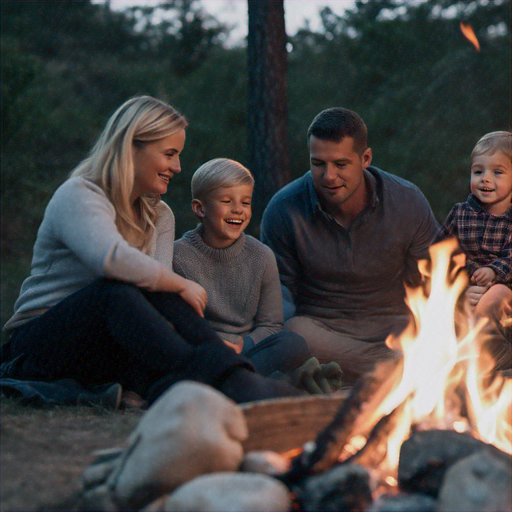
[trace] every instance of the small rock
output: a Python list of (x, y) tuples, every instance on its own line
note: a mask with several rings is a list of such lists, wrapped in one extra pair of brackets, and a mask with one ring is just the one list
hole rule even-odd
[(188, 481), (202, 474), (236, 470), (242, 461), (243, 453), (242, 441), (246, 439), (248, 432), (244, 416), (241, 409), (224, 395), (209, 386), (189, 381), (182, 381), (172, 387), (156, 401), (144, 415), (120, 454), (94, 464), (84, 472), (80, 510), (137, 510)]
[(199, 477), (181, 486), (173, 493), (146, 508), (146, 512), (266, 512), (289, 512), (291, 505), (290, 494), (286, 486), (274, 478), (259, 474), (237, 473), (216, 473)]
[(447, 470), (458, 461), (472, 454), (481, 450), (489, 445), (469, 435), (449, 430), (429, 430), (416, 432), (401, 445), (398, 472), (398, 481), (400, 489), (413, 493), (427, 494), (433, 497), (437, 498), (443, 479)]
[(285, 473), (289, 470), (291, 464), (289, 459), (273, 451), (251, 451), (246, 453), (240, 467), (240, 471), (247, 472), (261, 473), (273, 476)]
[(345, 464), (336, 466), (328, 471), (308, 478), (296, 492), (298, 501), (305, 511), (320, 511), (324, 512), (335, 511), (342, 511), (346, 512), (366, 510), (372, 502), (370, 476), (367, 470), (358, 464)]

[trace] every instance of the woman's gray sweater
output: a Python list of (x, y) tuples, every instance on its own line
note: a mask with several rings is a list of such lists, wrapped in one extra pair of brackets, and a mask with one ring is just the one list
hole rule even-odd
[(159, 281), (162, 266), (172, 268), (173, 246), (175, 225), (174, 216), (169, 207), (162, 201), (157, 206), (159, 216), (156, 225), (156, 231), (147, 255), (130, 245), (119, 232), (115, 223), (116, 214), (114, 207), (101, 188), (84, 178), (74, 177), (63, 183), (57, 190), (49, 202), (35, 242), (30, 276), (23, 282), (19, 298), (16, 302), (14, 316), (4, 325), (4, 330), (17, 327), (42, 314), (62, 300), (100, 277), (105, 277), (122, 280), (152, 290)]

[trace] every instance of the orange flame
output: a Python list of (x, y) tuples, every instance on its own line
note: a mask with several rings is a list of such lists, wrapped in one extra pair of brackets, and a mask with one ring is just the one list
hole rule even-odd
[(428, 286), (407, 290), (407, 299), (413, 318), (408, 328), (400, 336), (388, 338), (387, 345), (403, 353), (402, 363), (391, 372), (379, 390), (366, 404), (353, 432), (368, 433), (380, 418), (400, 408), (400, 419), (387, 441), (387, 459), (378, 469), (380, 477), (395, 476), (401, 443), (410, 435), (412, 425), (420, 429), (451, 429), (461, 432), (467, 432), (487, 443), (491, 443), (507, 453), (512, 453), (512, 419), (511, 414), (512, 392), (512, 379), (498, 376), (489, 384), (489, 371), (493, 364), (492, 358), (483, 348), (481, 330), (486, 320), (480, 321), (474, 325), (456, 326), (455, 319), (458, 300), (468, 284), (467, 274), (462, 270), (465, 263), (463, 254), (458, 254), (458, 244), (455, 238), (435, 245), (431, 248), (431, 262), (421, 261), (419, 266), (426, 279)]
[(460, 28), (463, 34), (474, 46), (477, 51), (480, 51), (480, 45), (478, 40), (471, 25), (460, 22)]

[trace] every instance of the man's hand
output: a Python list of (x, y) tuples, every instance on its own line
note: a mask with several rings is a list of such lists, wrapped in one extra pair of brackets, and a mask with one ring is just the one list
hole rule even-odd
[(196, 312), (200, 317), (204, 317), (204, 310), (206, 306), (207, 299), (207, 295), (206, 291), (203, 287), (196, 283), (190, 280), (185, 279), (183, 285), (183, 289), (178, 293)]
[(490, 286), (494, 282), (496, 275), (493, 269), (489, 267), (481, 267), (474, 272), (471, 279), (475, 284), (481, 287)]

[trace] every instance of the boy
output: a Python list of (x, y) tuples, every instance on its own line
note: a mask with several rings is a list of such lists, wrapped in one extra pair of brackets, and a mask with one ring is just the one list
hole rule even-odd
[(205, 312), (205, 317), (226, 343), (249, 358), (263, 375), (280, 374), (293, 375), (294, 384), (300, 385), (310, 392), (326, 392), (338, 390), (341, 385), (341, 370), (336, 363), (321, 365), (312, 357), (304, 338), (283, 329), (282, 297), (276, 261), (271, 249), (244, 232), (250, 221), (252, 213), (251, 204), (254, 180), (249, 170), (237, 162), (222, 157), (203, 164), (194, 174), (192, 180), (192, 209), (201, 222), (197, 228), (184, 234), (174, 245), (174, 268), (177, 273), (202, 285), (207, 290), (208, 300)]
[(476, 144), (471, 155), (472, 160), (470, 184), (471, 192), (466, 202), (456, 204), (449, 214), (438, 236), (437, 241), (452, 236), (456, 236), (466, 256), (466, 267), (469, 273), (471, 283), (466, 292), (468, 302), (477, 317), (484, 316), (491, 320), (491, 324), (503, 339), (497, 347), (497, 367), (510, 368), (510, 335), (500, 321), (504, 315), (509, 315), (512, 304), (511, 242), (512, 224), (512, 132), (498, 131), (484, 135)]

